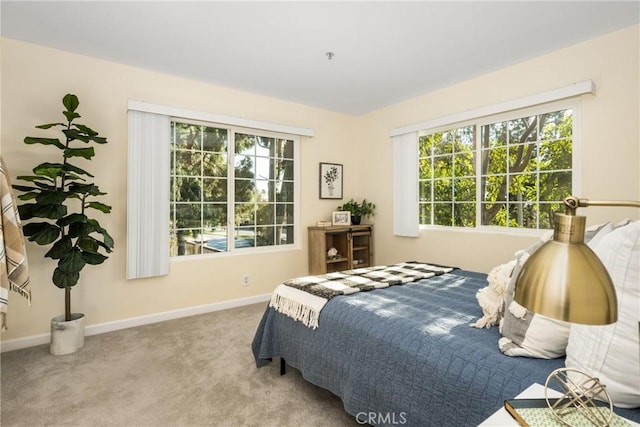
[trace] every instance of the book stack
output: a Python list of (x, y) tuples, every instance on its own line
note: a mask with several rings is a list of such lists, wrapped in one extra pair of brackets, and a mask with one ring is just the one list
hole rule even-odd
[[(620, 417), (614, 413), (612, 418), (609, 424), (604, 424), (611, 414), (611, 410), (609, 406), (603, 402), (597, 401), (597, 406), (586, 408), (571, 407), (562, 411), (562, 423), (554, 414), (544, 398), (537, 399), (511, 399), (504, 402), (505, 409), (522, 427), (565, 427), (568, 425), (574, 427), (593, 427), (599, 425), (606, 425), (610, 427), (626, 427), (630, 426)], [(553, 405), (557, 399), (549, 399), (549, 402)]]

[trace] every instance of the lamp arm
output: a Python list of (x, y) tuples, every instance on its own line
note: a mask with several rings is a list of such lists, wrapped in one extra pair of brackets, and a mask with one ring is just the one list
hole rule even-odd
[(566, 208), (566, 214), (574, 216), (578, 207), (600, 206), (623, 207), (636, 207), (640, 208), (640, 201), (602, 201), (585, 199), (581, 199), (574, 196), (571, 196), (564, 199), (564, 203)]

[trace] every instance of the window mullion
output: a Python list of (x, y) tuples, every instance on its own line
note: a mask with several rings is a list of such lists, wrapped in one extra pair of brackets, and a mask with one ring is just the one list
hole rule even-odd
[(228, 129), (228, 145), (227, 149), (228, 153), (227, 180), (227, 245), (229, 252), (235, 249), (234, 233), (235, 231), (235, 154), (235, 138), (236, 134), (235, 129)]
[(451, 201), (450, 205), (451, 211), (451, 225), (455, 227), (455, 201), (456, 197), (455, 192), (455, 178), (456, 180), (455, 165), (456, 160), (455, 157), (455, 137), (452, 136), (452, 149), (450, 154), (451, 156)]
[(430, 201), (431, 205), (430, 214), (431, 225), (435, 225), (435, 210), (436, 206), (435, 201), (435, 186), (436, 182), (435, 177), (435, 158), (433, 146), (430, 153), (431, 182), (430, 189), (431, 196)]
[(200, 233), (199, 252), (200, 254), (204, 253), (204, 241), (205, 237), (204, 216), (204, 191), (205, 187), (204, 172), (204, 126), (200, 126), (199, 141), (200, 165), (200, 179), (201, 183), (200, 200)]
[(510, 229), (510, 211), (509, 207), (510, 193), (509, 189), (510, 185), (510, 165), (511, 143), (510, 136), (511, 138), (511, 133), (509, 129), (509, 120), (506, 123), (506, 151), (505, 162), (506, 160), (505, 169), (506, 176), (505, 179), (505, 183), (506, 187), (505, 194), (505, 208), (506, 222), (505, 226)]
[(483, 225), (482, 222), (482, 214), (481, 216), (482, 209), (483, 195), (481, 191), (482, 187), (481, 183), (483, 178), (482, 163), (482, 159), (483, 153), (481, 143), (481, 126), (477, 125), (474, 125), (474, 146), (476, 150), (475, 172), (476, 184), (476, 207), (475, 211), (476, 215), (476, 228)]
[(172, 215), (170, 218), (173, 230), (173, 235), (169, 238), (174, 238), (175, 246), (177, 255), (177, 249), (178, 241), (177, 236), (178, 232), (177, 227), (177, 181), (177, 174), (175, 169), (177, 164), (177, 159), (175, 143), (176, 133), (176, 126), (172, 123), (171, 129), (172, 131), (171, 140), (172, 148), (173, 148), (171, 153), (172, 159), (172, 163), (174, 166), (174, 170), (170, 171), (170, 192), (171, 190), (170, 202), (173, 208), (172, 211)]
[(541, 147), (542, 135), (542, 128), (540, 125), (540, 115), (537, 115), (536, 118), (537, 135), (536, 142), (536, 172), (535, 170), (536, 176), (536, 228), (539, 229), (540, 227), (541, 204), (540, 203), (540, 163), (539, 159)]

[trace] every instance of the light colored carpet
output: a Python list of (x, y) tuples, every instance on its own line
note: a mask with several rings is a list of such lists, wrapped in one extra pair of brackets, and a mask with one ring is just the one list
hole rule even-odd
[(71, 355), (53, 356), (48, 353), (48, 344), (1, 354), (1, 426), (300, 426), (357, 426), (355, 419), (346, 413), (339, 398), (305, 381), (297, 370), (289, 367), (286, 376), (279, 376), (279, 360), (263, 368), (256, 369), (250, 345), (266, 304), (258, 304), (87, 337), (84, 348)]

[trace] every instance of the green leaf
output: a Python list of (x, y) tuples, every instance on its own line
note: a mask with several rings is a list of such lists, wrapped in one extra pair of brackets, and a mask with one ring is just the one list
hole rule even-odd
[(55, 243), (52, 247), (44, 256), (54, 259), (60, 259), (65, 256), (71, 251), (72, 247), (72, 242), (70, 237), (66, 236), (60, 240)]
[(39, 193), (37, 192), (29, 192), (18, 196), (17, 199), (25, 201), (35, 199)]
[(99, 137), (95, 136), (97, 137), (93, 137), (90, 139), (96, 143), (101, 144), (105, 144), (108, 142), (106, 138), (104, 137)]
[(57, 221), (57, 224), (62, 227), (75, 223), (81, 222), (82, 223), (87, 222), (87, 216), (83, 214), (79, 213), (74, 213), (62, 218)]
[(39, 190), (35, 187), (31, 187), (24, 185), (15, 184), (12, 186), (14, 190), (22, 191), (26, 192), (29, 191)]
[[(104, 243), (100, 242), (102, 241), (97, 240), (98, 244), (102, 248), (109, 253), (113, 252), (113, 239), (110, 238), (112, 237), (109, 237), (110, 241), (108, 242), (112, 245), (109, 246)], [(107, 240), (105, 237), (105, 241)]]
[(69, 199), (73, 199), (82, 200), (82, 196), (71, 192), (67, 192), (67, 198)]
[(94, 148), (92, 147), (88, 147), (86, 148), (69, 148), (64, 151), (64, 157), (68, 158), (73, 157), (82, 157), (89, 160), (95, 155)]
[(97, 240), (89, 236), (87, 236), (82, 238), (78, 239), (77, 244), (77, 246), (81, 248), (84, 251), (91, 253), (98, 253), (99, 246)]
[(111, 206), (98, 202), (93, 201), (88, 203), (85, 206), (88, 208), (92, 208), (100, 211), (104, 213), (110, 213), (111, 211)]
[(59, 141), (58, 139), (52, 138), (41, 138), (31, 137), (27, 137), (23, 140), (25, 144), (36, 144), (49, 145), (53, 145), (61, 149), (65, 149), (66, 148), (64, 144)]
[(48, 178), (44, 180), (49, 182), (33, 181), (33, 183), (39, 188), (37, 189), (46, 190), (57, 190), (57, 188), (55, 180), (52, 180)]
[(65, 124), (61, 123), (48, 123), (50, 124), (45, 124), (36, 126), (36, 128), (41, 129), (48, 129), (55, 126), (66, 126)]
[(68, 163), (65, 166), (65, 171), (68, 172), (74, 172), (81, 175), (85, 175), (90, 177), (94, 177), (95, 176), (86, 171), (78, 167)]
[(58, 219), (64, 217), (67, 213), (67, 206), (60, 204), (44, 204), (36, 203), (33, 209), (32, 213), (34, 217), (43, 218), (54, 219)]
[(99, 242), (101, 246), (105, 248), (109, 253), (114, 245), (114, 240), (105, 229), (101, 227), (98, 221), (94, 219), (90, 219), (87, 221), (94, 226), (94, 230), (99, 233), (103, 236), (104, 243)]
[(75, 222), (69, 225), (68, 235), (73, 238), (87, 236), (95, 231), (96, 231), (94, 226), (87, 222)]
[(76, 118), (82, 117), (77, 113), (73, 112), (64, 111), (63, 113), (67, 119), (70, 123)]
[(36, 202), (39, 204), (60, 204), (64, 202), (67, 197), (65, 193), (61, 191), (41, 191), (36, 197)]
[(18, 210), (21, 220), (25, 221), (34, 218), (33, 212), (33, 208), (37, 205), (33, 204), (27, 203), (18, 206)]
[(53, 178), (57, 176), (61, 176), (64, 174), (75, 179), (81, 179), (80, 177), (73, 174), (85, 175), (90, 177), (94, 177), (90, 173), (80, 168), (69, 163), (65, 164), (61, 163), (55, 163), (45, 162), (35, 167), (33, 170), (34, 173), (39, 176), (47, 176)]
[(83, 252), (82, 255), (86, 263), (92, 265), (97, 265), (103, 263), (108, 257), (98, 253), (95, 253)]
[(83, 133), (77, 130), (78, 129), (64, 129), (63, 132), (69, 140), (79, 140), (84, 142), (87, 143), (91, 140), (90, 139), (89, 137)]
[(94, 137), (98, 135), (98, 132), (95, 131), (87, 126), (80, 124), (75, 124), (75, 127), (82, 132), (86, 134), (90, 137)]
[(79, 101), (76, 95), (72, 94), (66, 94), (63, 99), (63, 104), (68, 112), (74, 112), (77, 108), (79, 105)]
[(79, 176), (74, 173), (68, 171), (65, 175), (65, 187), (69, 187), (73, 182), (74, 181), (85, 181), (84, 177)]
[(46, 162), (40, 164), (33, 169), (33, 172), (38, 176), (44, 176), (53, 179), (57, 178), (58, 176), (62, 176), (64, 172), (64, 165), (59, 163), (52, 163)]
[(80, 194), (85, 194), (93, 196), (103, 195), (107, 194), (100, 191), (98, 186), (92, 183), (83, 184), (77, 183), (73, 183), (69, 185), (69, 191)]
[(79, 273), (86, 264), (80, 250), (76, 248), (74, 249), (68, 254), (59, 260), (58, 264), (58, 268), (63, 271), (69, 273)]
[(18, 185), (13, 185), (12, 187), (16, 190), (24, 192), (39, 191), (39, 189), (35, 187), (26, 186)]
[(75, 286), (79, 280), (79, 272), (65, 272), (59, 268), (55, 268), (53, 275), (53, 281), (56, 286), (62, 289)]
[[(40, 187), (45, 187), (47, 188), (52, 187), (52, 184), (55, 184), (55, 179), (45, 176), (18, 176), (17, 178), (24, 181), (31, 182)], [(41, 181), (48, 181), (46, 182), (39, 182)], [(15, 189), (18, 186), (14, 186)]]
[(48, 204), (26, 203), (18, 206), (18, 211), (22, 220), (26, 220), (34, 218), (40, 218), (57, 219), (66, 215), (67, 207), (60, 204)]
[(24, 225), (23, 229), (24, 235), (29, 237), (28, 240), (35, 242), (40, 245), (47, 245), (54, 242), (60, 234), (60, 229), (55, 225), (47, 223), (32, 223)]

